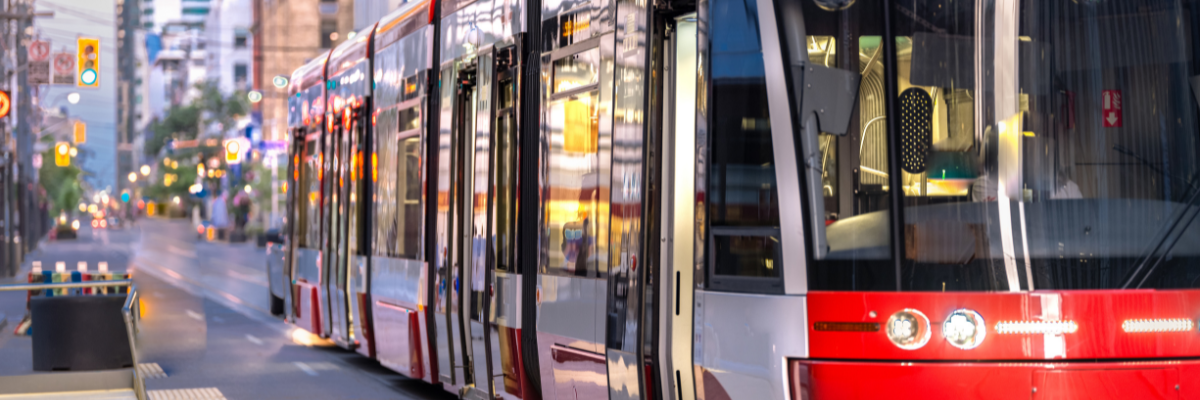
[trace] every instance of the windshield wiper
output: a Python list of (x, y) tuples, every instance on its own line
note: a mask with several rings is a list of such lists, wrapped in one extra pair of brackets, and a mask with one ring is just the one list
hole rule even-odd
[[(1157, 268), (1172, 251), (1187, 230), (1200, 214), (1200, 210), (1193, 211), (1190, 217), (1186, 217), (1188, 212), (1195, 206), (1200, 196), (1200, 190), (1192, 180), (1184, 182), (1191, 191), (1188, 195), (1178, 218), (1174, 219), (1163, 231), (1160, 238), (1154, 243), (1140, 259), (1137, 267), (1130, 275), (1121, 288), (1128, 289), (1141, 274), (1141, 278), (1133, 288), (1140, 288), (1147, 282)], [(1126, 147), (1118, 145), (1112, 149), (1122, 154), (1133, 158), (1149, 168), (1173, 180), (1177, 179)], [(1172, 234), (1183, 221), (1183, 226), (1172, 239)], [(1161, 255), (1154, 257), (1162, 249)]]

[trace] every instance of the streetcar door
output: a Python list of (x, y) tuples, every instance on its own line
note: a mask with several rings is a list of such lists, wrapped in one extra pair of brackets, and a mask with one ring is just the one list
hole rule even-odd
[(518, 59), (516, 46), (510, 46), (494, 51), (492, 89), (480, 92), (491, 96), (491, 107), (487, 116), (491, 121), (490, 154), (488, 162), (487, 186), (488, 230), (485, 248), (487, 285), (483, 308), (486, 315), (487, 327), (484, 331), (486, 376), (490, 377), (488, 389), (493, 399), (498, 396), (524, 398), (524, 372), (518, 356), (520, 336), (520, 310), (518, 306), (521, 290), (520, 282), (521, 274), (517, 261), (516, 227), (517, 151), (516, 102), (518, 68), (514, 65)]
[(658, 271), (660, 289), (656, 297), (647, 296), (648, 301), (657, 301), (658, 329), (654, 339), (656, 343), (657, 378), (661, 384), (661, 391), (654, 397), (689, 399), (694, 397), (692, 354), (694, 266), (696, 199), (700, 198), (696, 189), (696, 106), (697, 30), (696, 13), (691, 13), (668, 21), (668, 35), (664, 41), (663, 74), (662, 148), (658, 182), (662, 183), (657, 202), (660, 210)]
[(329, 112), (326, 117), (329, 128), (325, 151), (325, 178), (323, 183), (325, 187), (323, 229), (326, 233), (321, 263), (321, 281), (320, 300), (322, 313), (319, 336), (337, 339), (332, 329), (339, 324), (333, 322), (334, 295), (337, 264), (343, 252), (341, 243), (343, 239), (342, 223), (345, 215), (342, 206), (344, 179), (341, 175), (342, 171), (342, 152), (346, 145), (342, 140), (344, 135), (336, 121), (341, 117), (335, 112)]
[(472, 388), (466, 394), (477, 393), (482, 395), (484, 390), (491, 390), (490, 385), (484, 383), (491, 374), (491, 369), (486, 362), (492, 358), (488, 352), (492, 346), (489, 342), (490, 316), (486, 306), (490, 303), (487, 287), (491, 284), (486, 250), (489, 236), (489, 175), (491, 110), (492, 98), (492, 52), (487, 49), (479, 53), (475, 70), (462, 72), (463, 81), (475, 81), (473, 87), (466, 83), (462, 89), (463, 99), (475, 98), (462, 104), (462, 121), (471, 120), (462, 126), (464, 171), (467, 176), (463, 183), (464, 191), (463, 208), (464, 212), (462, 241), (463, 279), (462, 301), (465, 338), (464, 352), (470, 376), (468, 383)]
[(355, 162), (359, 139), (362, 129), (357, 117), (355, 108), (348, 104), (335, 116), (337, 129), (333, 140), (336, 144), (333, 180), (333, 220), (331, 261), (328, 270), (330, 274), (326, 282), (326, 288), (329, 294), (330, 338), (341, 347), (347, 348), (352, 347), (353, 339), (350, 330), (348, 307), (347, 269), (352, 256), (352, 241), (358, 236), (352, 234), (352, 228), (358, 227), (353, 221), (355, 214), (356, 183)]
[(465, 316), (469, 315), (470, 297), (464, 298), (464, 293), (472, 290), (464, 272), (470, 262), (473, 231), (473, 188), (470, 182), (473, 177), (474, 139), (476, 88), (476, 71), (473, 65), (456, 66), (448, 65), (443, 71), (442, 123), (440, 133), (439, 174), (438, 249), (441, 253), (438, 268), (438, 281), (437, 317), (439, 370), (445, 366), (440, 378), (449, 389), (463, 388), (474, 382), (470, 359), (470, 343), (463, 333), (468, 331)]

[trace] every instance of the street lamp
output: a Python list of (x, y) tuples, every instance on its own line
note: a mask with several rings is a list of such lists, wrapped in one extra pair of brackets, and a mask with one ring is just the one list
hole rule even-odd
[(132, 183), (136, 182), (137, 178), (137, 174), (133, 172), (130, 172), (128, 176), (128, 180)]
[(151, 171), (151, 169), (149, 165), (145, 165), (141, 166), (140, 171), (143, 176), (148, 176)]

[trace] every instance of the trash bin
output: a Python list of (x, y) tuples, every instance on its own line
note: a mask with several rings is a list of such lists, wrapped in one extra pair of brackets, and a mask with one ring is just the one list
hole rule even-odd
[(30, 303), (32, 323), (33, 369), (37, 371), (77, 371), (131, 368), (133, 363), (122, 309), (126, 300), (126, 295), (100, 295), (96, 296), (73, 296), (33, 297)]

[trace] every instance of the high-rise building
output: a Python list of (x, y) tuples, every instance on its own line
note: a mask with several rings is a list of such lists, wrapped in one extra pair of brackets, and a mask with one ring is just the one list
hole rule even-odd
[(116, 0), (117, 40), (117, 56), (114, 60), (117, 64), (117, 83), (116, 132), (117, 140), (116, 171), (117, 181), (123, 186), (131, 184), (121, 178), (138, 169), (141, 150), (136, 146), (138, 135), (142, 127), (139, 123), (142, 118), (142, 104), (145, 100), (141, 95), (141, 86), (145, 83), (140, 72), (145, 61), (144, 56), (144, 41), (141, 20), (141, 0)]
[(252, 57), (251, 47), (253, 42), (250, 32), (253, 23), (252, 12), (253, 0), (213, 0), (211, 9), (205, 24), (205, 35), (207, 55), (207, 75), (215, 81), (224, 94), (249, 91), (254, 87), (251, 73)]
[(196, 28), (201, 28), (211, 8), (210, 0), (128, 0), (132, 1), (142, 1), (141, 11), (142, 15), (142, 26), (149, 31), (160, 31), (169, 25), (176, 24), (181, 24)]
[(275, 76), (290, 77), (293, 71), (308, 61), (325, 54), (333, 47), (345, 40), (354, 27), (354, 0), (255, 0), (254, 57), (254, 86), (263, 93), (263, 100), (254, 106), (254, 110), (261, 113), (263, 136), (265, 140), (277, 141), (286, 139), (287, 125), (287, 88), (275, 88), (271, 83)]

